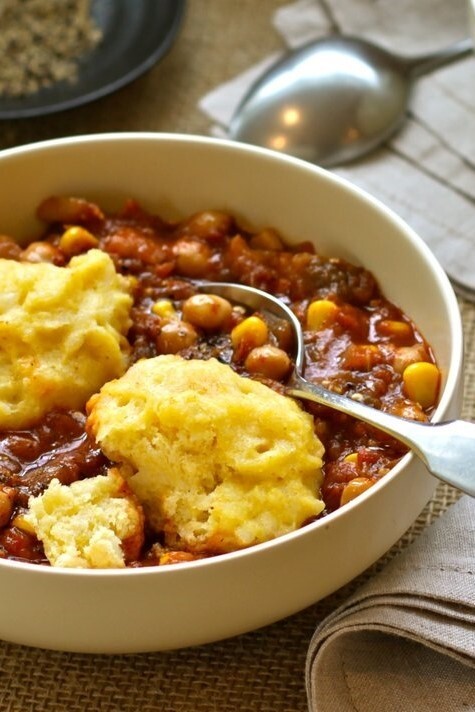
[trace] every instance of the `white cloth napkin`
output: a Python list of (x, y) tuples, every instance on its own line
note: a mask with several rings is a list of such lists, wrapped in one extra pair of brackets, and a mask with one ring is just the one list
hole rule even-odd
[(466, 712), (475, 710), (475, 500), (464, 496), (422, 534), (415, 542), (393, 560), (339, 608), (322, 622), (314, 634), (307, 657), (307, 692), (310, 712), (372, 712), (376, 710), (396, 712)]
[[(402, 130), (382, 148), (368, 157), (333, 171), (371, 193), (394, 210), (414, 228), (430, 247), (460, 291), (475, 290), (475, 57), (468, 57), (419, 79), (415, 85), (408, 119)], [(336, 30), (345, 34), (364, 36), (400, 54), (417, 55), (443, 48), (469, 34), (466, 0), (348, 0), (298, 0), (277, 10), (272, 21), (288, 47), (295, 47)], [(251, 84), (279, 55), (273, 55), (207, 94), (198, 104), (214, 123), (210, 128), (210, 133), (223, 136), (237, 105)]]

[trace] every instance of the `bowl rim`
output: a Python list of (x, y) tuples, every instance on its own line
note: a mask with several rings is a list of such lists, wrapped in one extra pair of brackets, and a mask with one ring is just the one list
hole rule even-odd
[[(342, 192), (350, 193), (396, 227), (422, 256), (430, 269), (443, 295), (450, 317), (450, 365), (441, 399), (432, 417), (432, 422), (440, 422), (446, 409), (457, 391), (463, 368), (463, 330), (461, 316), (456, 296), (448, 276), (428, 246), (410, 225), (385, 204), (349, 180), (315, 164), (268, 149), (225, 139), (192, 134), (143, 131), (125, 131), (71, 136), (42, 140), (0, 150), (0, 163), (18, 156), (71, 146), (89, 145), (97, 143), (148, 142), (198, 145), (260, 158), (280, 164), (290, 165), (310, 174), (314, 174), (338, 187)], [(248, 557), (309, 535), (338, 521), (348, 512), (385, 487), (411, 462), (415, 455), (409, 452), (380, 480), (371, 488), (343, 507), (318, 520), (296, 530), (267, 541), (239, 550), (199, 560), (159, 566), (113, 569), (58, 568), (9, 559), (0, 559), (0, 569), (7, 568), (25, 572), (36, 571), (36, 576), (85, 577), (95, 579), (99, 578), (164, 576), (172, 570), (176, 576), (186, 576), (195, 569), (229, 565), (235, 560)], [(475, 8), (475, 0), (471, 1)]]

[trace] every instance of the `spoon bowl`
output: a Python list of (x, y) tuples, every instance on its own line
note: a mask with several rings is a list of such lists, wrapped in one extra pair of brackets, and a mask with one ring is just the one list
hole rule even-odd
[(473, 52), (473, 43), (469, 38), (438, 52), (413, 59), (395, 56), (383, 48), (359, 38), (343, 36), (330, 36), (309, 44), (283, 58), (269, 69), (250, 89), (237, 109), (230, 125), (229, 134), (232, 139), (269, 148), (327, 167), (349, 162), (373, 150), (392, 135), (401, 126), (406, 114), (414, 80), (419, 76)]
[(201, 290), (218, 295), (257, 311), (267, 312), (290, 323), (293, 329), (294, 339), (293, 370), (286, 385), (288, 396), (314, 401), (359, 419), (385, 432), (405, 444), (422, 460), (429, 471), (440, 480), (453, 486), (471, 496), (475, 496), (475, 477), (473, 473), (473, 463), (475, 459), (475, 424), (460, 420), (455, 420), (438, 423), (424, 423), (409, 420), (375, 409), (349, 397), (341, 395), (305, 379), (305, 349), (302, 328), (298, 318), (284, 302), (276, 297), (256, 288), (241, 284), (199, 281), (199, 286)]

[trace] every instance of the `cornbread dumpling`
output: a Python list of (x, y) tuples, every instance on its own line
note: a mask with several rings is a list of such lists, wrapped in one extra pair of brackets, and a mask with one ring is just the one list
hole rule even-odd
[(54, 478), (42, 495), (30, 499), (28, 512), (23, 519), (33, 528), (37, 537), (43, 544), (45, 553), (52, 566), (67, 568), (122, 568), (130, 561), (138, 558), (144, 537), (144, 518), (142, 508), (117, 470), (113, 467), (107, 474), (77, 481), (66, 487)]
[(127, 367), (129, 346), (125, 337), (130, 325), (130, 310), (132, 303), (130, 280), (116, 273), (112, 259), (105, 253), (95, 249), (73, 258), (67, 267), (59, 267), (49, 263), (24, 263), (0, 258), (0, 428), (20, 428), (29, 426), (55, 407), (66, 409), (82, 409), (90, 395), (98, 390), (106, 381), (121, 375)]
[(319, 514), (324, 506), (319, 496), (323, 447), (314, 433), (313, 419), (294, 402), (259, 382), (239, 376), (230, 367), (215, 360), (185, 360), (173, 354), (136, 362), (121, 378), (107, 384), (89, 400), (87, 427), (108, 457), (115, 462), (144, 507), (147, 520), (156, 531), (164, 531), (167, 544), (202, 553), (222, 553), (262, 542), (299, 528), (308, 519)]

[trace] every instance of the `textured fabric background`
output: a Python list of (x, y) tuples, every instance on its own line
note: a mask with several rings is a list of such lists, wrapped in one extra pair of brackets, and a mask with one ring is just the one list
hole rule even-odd
[(464, 495), (410, 545), (387, 564), (381, 574), (370, 578), (333, 613), (326, 617), (318, 627), (310, 645), (307, 663), (307, 686), (312, 712), (331, 712), (348, 709), (369, 712), (376, 710), (431, 712), (436, 709), (456, 712), (475, 708), (475, 635), (475, 588), (473, 584), (475, 532), (475, 499)]
[[(0, 712), (157, 712), (303, 712), (307, 709), (304, 675), (307, 647), (316, 624), (397, 552), (404, 547), (457, 499), (457, 492), (440, 484), (433, 499), (401, 541), (367, 572), (340, 591), (299, 614), (265, 629), (214, 645), (176, 652), (114, 657), (65, 654), (0, 643)], [(46, 117), (0, 123), (0, 148), (56, 137), (107, 131), (140, 130), (205, 133), (210, 122), (197, 108), (198, 99), (215, 86), (239, 73), (282, 45), (270, 22), (270, 15), (287, 0), (189, 0), (184, 24), (176, 43), (166, 58), (145, 76), (113, 95), (81, 108)], [(475, 306), (461, 300), (467, 347), (464, 417), (473, 419), (475, 415)]]

